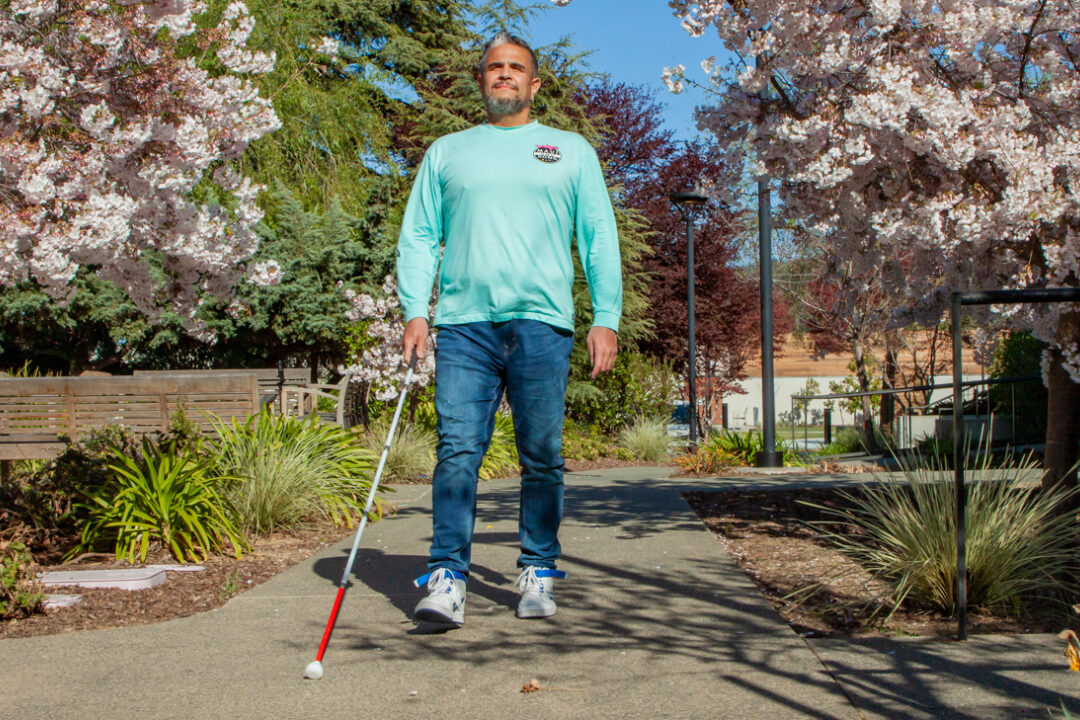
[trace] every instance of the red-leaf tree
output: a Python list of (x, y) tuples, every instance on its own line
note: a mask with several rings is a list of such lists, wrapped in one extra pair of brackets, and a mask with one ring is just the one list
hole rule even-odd
[[(623, 84), (603, 84), (589, 88), (588, 105), (592, 116), (602, 116), (602, 143), (598, 150), (610, 180), (619, 186), (624, 204), (641, 212), (651, 232), (652, 256), (645, 261), (643, 269), (652, 274), (647, 291), (654, 336), (641, 344), (642, 351), (675, 360), (677, 369), (685, 373), (688, 365), (687, 250), (685, 221), (669, 198), (672, 193), (691, 189), (696, 184), (724, 188), (738, 181), (735, 173), (710, 139), (679, 143), (662, 126), (662, 107), (647, 90)], [(743, 392), (737, 381), (745, 376), (744, 366), (760, 349), (760, 316), (758, 282), (736, 266), (737, 252), (736, 235), (741, 228), (739, 211), (731, 205), (712, 199), (703, 208), (694, 228), (695, 327), (701, 416), (710, 422), (724, 394)], [(774, 301), (777, 336), (790, 329), (790, 321), (780, 298)]]

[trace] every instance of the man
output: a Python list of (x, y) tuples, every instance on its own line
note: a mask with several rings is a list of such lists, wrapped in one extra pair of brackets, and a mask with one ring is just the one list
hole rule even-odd
[(426, 354), (428, 304), (438, 268), (439, 296), (434, 322), (439, 329), (436, 357), (437, 464), (433, 476), (433, 537), (427, 574), (417, 580), (429, 593), (415, 608), (416, 620), (462, 625), (475, 517), (478, 472), (492, 434), (496, 411), (504, 390), (511, 407), (522, 472), (519, 523), (520, 544), (517, 615), (525, 619), (554, 615), (553, 579), (566, 576), (555, 567), (560, 551), (557, 534), (562, 515), (563, 483), (561, 436), (570, 351), (573, 343), (572, 248), (574, 236), (590, 288), (594, 320), (587, 342), (594, 378), (614, 365), (621, 308), (621, 269), (614, 216), (595, 150), (579, 135), (546, 127), (529, 119), (530, 105), (541, 85), (535, 55), (523, 39), (501, 32), (486, 47), (476, 74), (489, 122), (439, 139), (427, 151), (411, 191), (398, 243), (399, 294), (406, 319), (403, 349), (405, 359)]

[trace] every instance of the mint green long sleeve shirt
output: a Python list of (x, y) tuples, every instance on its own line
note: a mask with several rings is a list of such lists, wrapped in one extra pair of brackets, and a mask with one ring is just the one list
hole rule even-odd
[(621, 264), (615, 219), (597, 155), (585, 139), (576, 134), (547, 127), (535, 122), (511, 128), (483, 125), (439, 138), (428, 149), (413, 185), (402, 224), (397, 253), (398, 294), (407, 320), (427, 316), (432, 289), (438, 272), (439, 292), (434, 322), (435, 326), (516, 319), (535, 319), (564, 329), (574, 328), (572, 289), (574, 270), (571, 252), (574, 237), (590, 291), (594, 325), (618, 331), (622, 302)]

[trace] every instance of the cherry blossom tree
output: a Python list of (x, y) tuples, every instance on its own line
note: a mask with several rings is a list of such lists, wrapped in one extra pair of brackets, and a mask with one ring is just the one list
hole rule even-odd
[[(726, 70), (705, 61), (703, 83), (715, 93), (715, 106), (698, 111), (699, 124), (733, 152), (748, 142), (755, 152), (757, 171), (776, 179), (785, 215), (825, 235), (836, 256), (859, 264), (852, 277), (878, 277), (911, 319), (931, 327), (941, 319), (951, 290), (1068, 287), (1080, 284), (1077, 267), (1080, 251), (1080, 16), (1069, 0), (859, 0), (839, 4), (830, 0), (741, 0), (737, 2), (672, 0), (669, 5), (692, 36), (712, 31), (739, 60)], [(1018, 323), (1031, 323), (1037, 336), (1052, 343), (1043, 360), (1044, 377), (1050, 391), (1044, 485), (1076, 484), (1074, 464), (1080, 433), (1080, 319), (1072, 305), (1000, 309)], [(667, 71), (669, 87), (696, 80), (683, 67)]]
[(228, 4), (212, 28), (197, 30), (196, 20), (207, 8), (200, 0), (148, 0), (144, 2), (13, 0), (0, 5), (0, 287), (31, 279), (55, 297), (65, 298), (79, 267), (88, 267), (126, 292), (142, 312), (155, 316), (163, 307), (179, 313), (195, 328), (194, 312), (205, 295), (231, 301), (234, 286), (245, 278), (262, 283), (274, 282), (279, 272), (272, 261), (247, 265), (257, 243), (252, 227), (263, 215), (255, 201), (260, 188), (233, 170), (232, 163), (251, 142), (280, 126), (269, 100), (260, 96), (250, 77), (271, 70), (275, 56), (244, 47), (255, 24), (242, 1)]
[[(339, 368), (339, 372), (352, 374), (351, 382), (360, 383), (363, 387), (361, 406), (362, 423), (366, 426), (371, 418), (371, 406), (373, 402), (390, 402), (400, 393), (407, 371), (402, 365), (401, 348), (404, 335), (404, 317), (399, 308), (396, 279), (388, 274), (383, 281), (381, 297), (346, 288), (342, 291), (351, 307), (346, 312), (347, 320), (358, 324), (354, 338), (355, 351), (349, 365)], [(411, 382), (419, 388), (425, 388), (434, 377), (435, 336), (429, 330), (429, 350), (423, 359), (418, 362)], [(420, 396), (417, 391), (411, 396), (410, 418)], [(432, 301), (429, 311), (429, 317), (433, 316), (436, 305)]]

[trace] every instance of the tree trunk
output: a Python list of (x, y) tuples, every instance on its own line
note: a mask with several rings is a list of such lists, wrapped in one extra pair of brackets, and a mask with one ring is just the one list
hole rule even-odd
[[(1049, 351), (1050, 360), (1047, 378), (1048, 396), (1048, 414), (1042, 483), (1044, 490), (1056, 487), (1071, 488), (1077, 486), (1077, 471), (1075, 466), (1080, 446), (1080, 385), (1072, 381), (1064, 367), (1060, 352), (1052, 347)], [(1073, 507), (1077, 504), (1074, 498)]]
[[(900, 375), (898, 352), (898, 339), (895, 331), (886, 333), (885, 359), (884, 366), (885, 388), (889, 389), (896, 388), (902, 379)], [(884, 394), (881, 399), (879, 424), (883, 429), (891, 427), (895, 418), (896, 396), (891, 394)]]
[[(870, 386), (864, 346), (862, 340), (856, 340), (853, 344), (853, 351), (856, 376), (859, 392), (868, 392)], [(865, 443), (872, 449), (875, 445), (873, 412), (871, 400), (869, 395), (860, 397), (862, 412), (862, 431)]]

